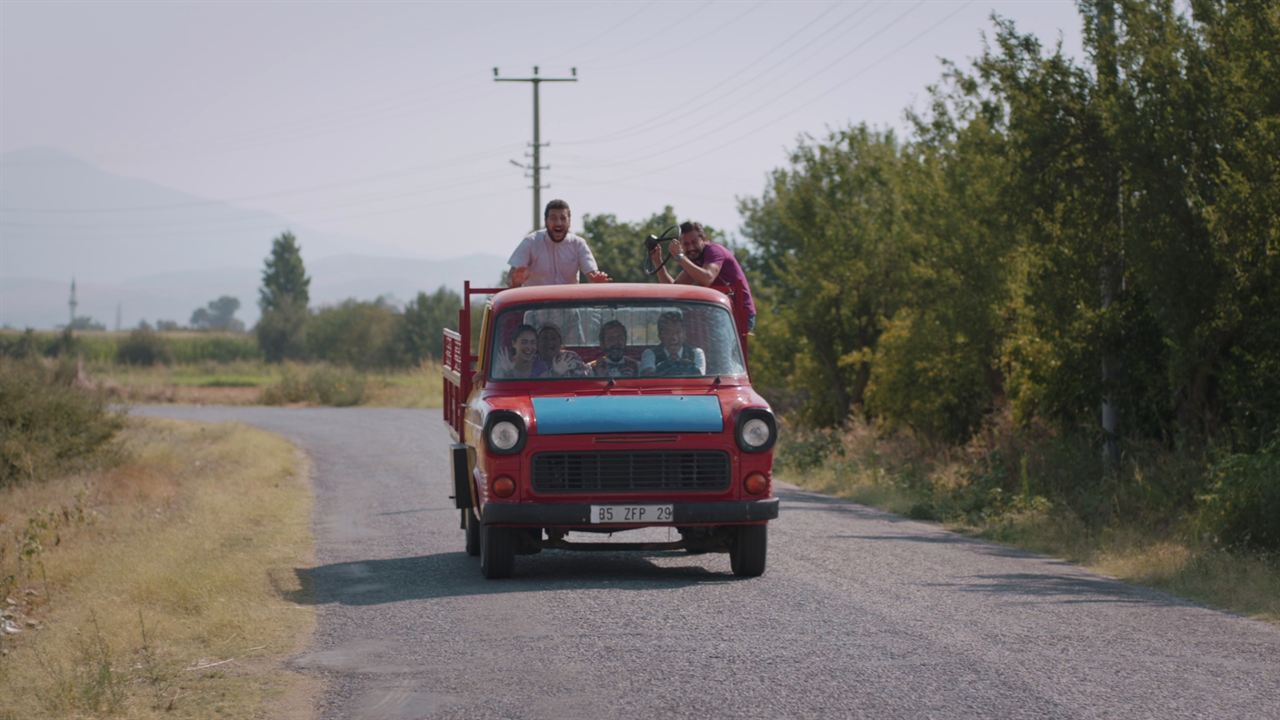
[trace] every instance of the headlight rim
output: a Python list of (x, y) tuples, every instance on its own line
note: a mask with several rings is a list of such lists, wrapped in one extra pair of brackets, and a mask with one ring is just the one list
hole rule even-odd
[[(767, 452), (773, 448), (776, 443), (778, 435), (776, 419), (771, 411), (766, 408), (755, 407), (742, 409), (737, 416), (734, 433), (736, 443), (743, 452), (754, 453), (760, 453)], [(745, 441), (743, 431), (747, 422), (760, 418), (767, 425), (769, 436), (766, 442), (758, 446), (750, 445)]]
[[(522, 451), (527, 441), (528, 433), (524, 420), (519, 414), (508, 410), (497, 410), (492, 412), (487, 416), (483, 431), (483, 436), (485, 444), (490, 453), (497, 455), (510, 455), (517, 454)], [(517, 428), (518, 438), (514, 445), (506, 449), (500, 448), (494, 443), (492, 435), (494, 427), (503, 422), (509, 422)]]

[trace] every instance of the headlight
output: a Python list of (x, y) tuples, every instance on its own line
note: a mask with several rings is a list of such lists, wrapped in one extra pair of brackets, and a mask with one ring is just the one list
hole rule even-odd
[(496, 450), (509, 451), (518, 443), (520, 436), (519, 428), (513, 423), (509, 421), (504, 421), (494, 424), (490, 431), (490, 441)]
[(743, 424), (742, 433), (742, 438), (745, 445), (755, 448), (759, 448), (767, 443), (771, 436), (771, 432), (766, 422), (759, 418), (752, 418)]
[(516, 454), (523, 448), (527, 435), (523, 419), (515, 412), (504, 410), (491, 412), (486, 420), (484, 432), (484, 438), (490, 452), (497, 454)]
[(746, 408), (738, 415), (735, 432), (737, 442), (740, 449), (746, 452), (763, 452), (769, 450), (775, 442), (777, 437), (776, 422), (772, 414), (769, 410), (761, 408)]

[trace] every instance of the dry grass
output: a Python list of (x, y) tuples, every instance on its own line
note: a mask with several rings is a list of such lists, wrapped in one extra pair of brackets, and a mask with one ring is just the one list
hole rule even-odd
[(315, 613), (282, 597), (299, 588), (292, 569), (311, 564), (310, 497), (301, 456), (282, 439), (238, 425), (201, 426), (160, 420), (132, 420), (126, 434), (130, 459), (108, 472), (18, 487), (0, 495), (0, 542), (23, 536), (34, 518), (54, 519), (38, 531), (40, 548), (24, 560), (13, 544), (0, 560), (0, 575), (16, 574), (17, 588), (10, 586), (8, 614), (22, 632), (0, 638), (0, 718), (121, 718), (308, 717), (311, 708), (295, 699), (311, 681), (285, 669), (282, 663), (310, 636)]

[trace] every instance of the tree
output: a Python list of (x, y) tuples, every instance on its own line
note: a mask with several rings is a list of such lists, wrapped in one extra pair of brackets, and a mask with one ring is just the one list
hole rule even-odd
[(843, 422), (852, 409), (863, 407), (876, 344), (885, 322), (902, 305), (908, 286), (904, 273), (910, 268), (901, 188), (903, 152), (894, 135), (860, 126), (834, 132), (823, 142), (806, 139), (792, 152), (790, 169), (775, 170), (762, 198), (741, 201), (745, 234), (758, 248), (747, 264), (760, 314), (761, 328), (752, 351), (753, 365), (768, 366), (766, 386), (782, 381), (803, 396), (806, 419), (827, 426)]
[(428, 358), (440, 358), (443, 350), (442, 329), (456, 325), (462, 301), (458, 293), (441, 286), (431, 296), (422, 291), (406, 306), (399, 332), (399, 345), (410, 364), (416, 365)]
[(320, 308), (309, 316), (305, 341), (308, 358), (364, 369), (401, 364), (400, 349), (395, 339), (401, 319), (394, 308), (380, 299), (372, 302), (349, 299), (337, 305)]
[(193, 312), (190, 321), (191, 328), (198, 330), (215, 330), (237, 332), (243, 331), (245, 325), (234, 317), (240, 306), (240, 302), (237, 298), (230, 296), (222, 296), (217, 299), (209, 302), (205, 308), (199, 308)]
[(256, 329), (260, 347), (268, 361), (277, 362), (287, 358), (302, 357), (304, 348), (310, 278), (306, 274), (299, 247), (293, 234), (287, 231), (273, 240), (271, 253), (265, 261), (259, 300), (262, 316)]
[(97, 331), (101, 331), (105, 330), (105, 325), (95, 320), (89, 316), (77, 316), (66, 328), (70, 330)]

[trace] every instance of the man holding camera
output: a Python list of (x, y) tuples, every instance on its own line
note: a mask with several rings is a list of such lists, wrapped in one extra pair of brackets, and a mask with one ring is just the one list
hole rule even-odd
[[(658, 280), (665, 283), (692, 284), (718, 289), (732, 297), (735, 319), (740, 325), (739, 332), (744, 334), (752, 331), (755, 325), (756, 311), (744, 272), (730, 249), (719, 244), (708, 241), (701, 224), (696, 222), (685, 222), (680, 225), (680, 237), (671, 241), (670, 254), (680, 264), (681, 273), (673, 279), (664, 266), (660, 266), (657, 273)], [(662, 264), (661, 246), (655, 246), (650, 253), (654, 266)]]

